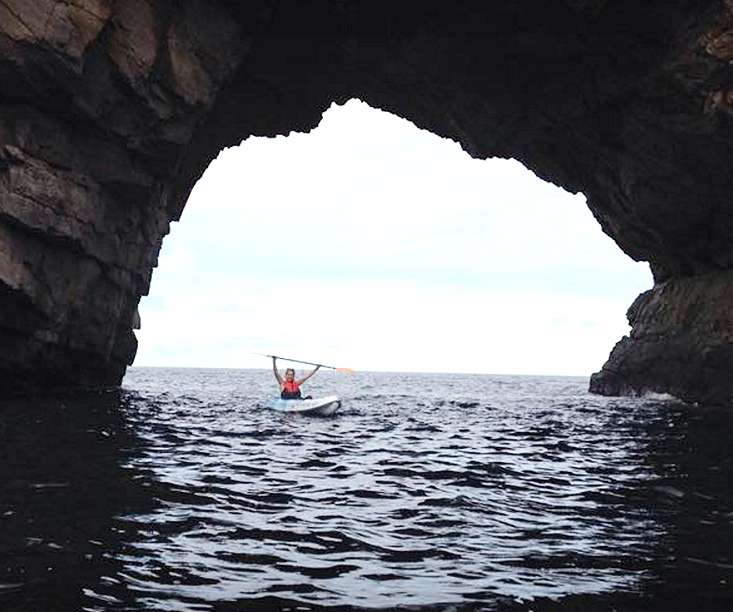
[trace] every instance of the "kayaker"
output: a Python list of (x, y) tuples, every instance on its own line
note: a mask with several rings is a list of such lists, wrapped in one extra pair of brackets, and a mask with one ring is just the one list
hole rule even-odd
[(296, 380), (295, 377), (295, 370), (292, 368), (287, 368), (285, 374), (285, 379), (281, 376), (277, 369), (276, 360), (277, 358), (273, 356), (273, 371), (280, 388), (282, 399), (310, 399), (309, 397), (303, 398), (299, 387), (319, 370), (321, 366), (317, 365), (314, 369), (306, 375)]

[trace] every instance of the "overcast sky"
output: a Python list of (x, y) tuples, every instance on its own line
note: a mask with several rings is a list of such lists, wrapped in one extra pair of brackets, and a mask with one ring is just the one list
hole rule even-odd
[(588, 375), (601, 367), (615, 343), (629, 330), (625, 312), (638, 293), (653, 286), (648, 264), (632, 262), (602, 231), (586, 207), (584, 198), (542, 181), (515, 160), (473, 160), (455, 143), (418, 129), (409, 122), (354, 101), (330, 108), (314, 132), (273, 138), (250, 138), (238, 147), (222, 151), (193, 190), (182, 217), (165, 239), (149, 296), (141, 301), (142, 329), (137, 331), (139, 347), (135, 365), (268, 368), (269, 362), (251, 352), (274, 354), (360, 370)]

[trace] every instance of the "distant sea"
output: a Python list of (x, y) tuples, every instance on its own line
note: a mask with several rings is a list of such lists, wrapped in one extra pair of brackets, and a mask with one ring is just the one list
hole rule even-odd
[(609, 398), (589, 395), (587, 378), (437, 374), (320, 372), (304, 386), (311, 395), (342, 395), (344, 407), (332, 418), (296, 416), (266, 410), (263, 402), (277, 390), (270, 370), (131, 368), (120, 391), (0, 401), (0, 611), (14, 611), (349, 611), (378, 609), (423, 610), (719, 612), (733, 611), (733, 410), (686, 405), (669, 398)]

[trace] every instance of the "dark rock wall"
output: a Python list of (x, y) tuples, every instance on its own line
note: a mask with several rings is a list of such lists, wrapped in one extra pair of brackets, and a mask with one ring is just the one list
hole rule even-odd
[(610, 395), (633, 394), (642, 391), (652, 391), (671, 394), (682, 399), (698, 402), (733, 405), (733, 388), (730, 381), (733, 370), (733, 271), (707, 273), (702, 276), (669, 280), (640, 295), (629, 310), (629, 320), (633, 328), (632, 333), (617, 344), (603, 370), (591, 378), (591, 389), (595, 392)]
[[(116, 384), (135, 355), (135, 307), (147, 290), (163, 236), (182, 211), (190, 189), (219, 150), (251, 136), (312, 130), (329, 104), (357, 97), (458, 142), (474, 157), (516, 157), (543, 178), (574, 192), (582, 191), (601, 226), (631, 258), (650, 262), (658, 285), (629, 311), (634, 332), (618, 346), (591, 386), (598, 392), (672, 391), (689, 399), (728, 402), (733, 382), (714, 384), (715, 393), (701, 392), (722, 376), (730, 339), (720, 318), (663, 315), (726, 302), (719, 281), (733, 265), (733, 210), (730, 205), (733, 104), (733, 2), (662, 0), (634, 3), (599, 0), (522, 0), (422, 7), (369, 3), (206, 0), (77, 0), (73, 4), (51, 0), (4, 0), (0, 5), (0, 329), (0, 378), (4, 385)], [(647, 360), (667, 362), (668, 367), (647, 368)], [(678, 376), (682, 363), (692, 374)]]
[(171, 216), (167, 208), (170, 185), (177, 175), (181, 157), (221, 87), (240, 63), (244, 48), (238, 26), (222, 8), (204, 3), (153, 3), (142, 0), (81, 0), (74, 2), (8, 0), (0, 4), (0, 308), (0, 381), (5, 389), (16, 387), (117, 384), (137, 350), (133, 330), (139, 298), (148, 291), (151, 274)]

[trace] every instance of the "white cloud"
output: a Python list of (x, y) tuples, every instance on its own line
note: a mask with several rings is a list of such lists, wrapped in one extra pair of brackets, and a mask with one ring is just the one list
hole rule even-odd
[(138, 365), (268, 366), (247, 351), (295, 353), (308, 360), (335, 361), (363, 369), (587, 374), (601, 366), (613, 345), (627, 330), (624, 313), (634, 297), (652, 283), (647, 267), (627, 259), (598, 226), (580, 197), (543, 182), (513, 160), (473, 160), (456, 144), (418, 130), (408, 122), (353, 101), (327, 111), (321, 125), (310, 134), (252, 140), (221, 153), (193, 191), (182, 217), (165, 241), (149, 298), (143, 299)]

